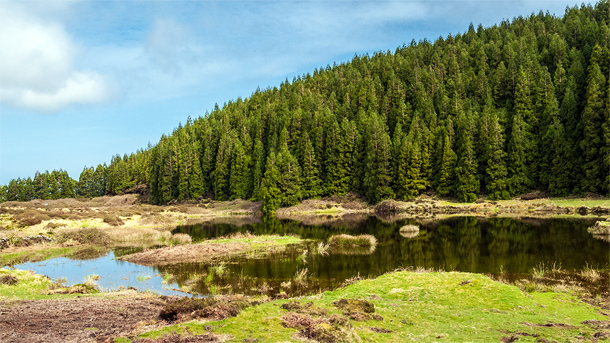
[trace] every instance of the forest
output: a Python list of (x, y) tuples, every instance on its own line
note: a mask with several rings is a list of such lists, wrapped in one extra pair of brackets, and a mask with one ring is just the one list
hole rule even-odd
[(269, 213), (280, 207), (295, 205), (303, 199), (357, 192), (373, 204), (388, 199), (412, 199), (426, 191), (462, 202), (473, 202), (481, 196), (491, 200), (506, 199), (534, 190), (547, 191), (554, 196), (582, 195), (587, 192), (610, 195), (610, 13), (609, 2), (605, 0), (593, 5), (567, 8), (562, 18), (543, 12), (525, 17), (517, 17), (486, 28), (471, 24), (465, 32), (403, 45), (395, 50), (354, 57), (351, 62), (330, 65), (264, 90), (257, 89), (249, 98), (232, 100), (180, 125), (170, 134), (162, 136), (157, 144), (130, 154), (113, 156), (109, 165), (85, 168), (76, 181), (63, 170), (12, 180), (1, 188), (0, 201), (86, 197), (123, 193), (138, 185), (147, 185), (153, 205), (204, 197), (219, 200), (246, 199), (262, 201), (263, 211)]

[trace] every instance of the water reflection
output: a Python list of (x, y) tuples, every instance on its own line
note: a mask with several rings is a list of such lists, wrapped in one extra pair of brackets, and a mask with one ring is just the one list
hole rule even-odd
[(177, 290), (178, 284), (164, 281), (162, 276), (156, 268), (143, 266), (115, 259), (115, 254), (111, 252), (100, 257), (92, 258), (88, 255), (80, 256), (84, 258), (75, 257), (69, 258), (61, 257), (39, 262), (29, 262), (13, 266), (14, 268), (24, 270), (33, 270), (38, 274), (45, 275), (54, 280), (62, 279), (63, 283), (68, 286), (85, 282), (86, 276), (97, 275), (102, 277), (94, 283), (103, 291), (116, 290), (123, 288), (134, 288), (141, 291), (152, 291), (159, 294), (170, 295), (184, 295), (184, 293)]
[[(262, 258), (234, 258), (218, 264), (185, 263), (151, 268), (117, 260), (113, 258), (138, 251), (122, 249), (98, 258), (93, 251), (77, 256), (80, 260), (62, 258), (14, 266), (20, 269), (30, 269), (53, 278), (66, 277), (69, 284), (82, 283), (86, 275), (95, 274), (102, 276), (98, 284), (105, 289), (133, 286), (140, 290), (150, 290), (164, 294), (180, 294), (172, 289), (177, 288), (200, 294), (223, 293), (267, 294), (273, 296), (283, 292), (292, 295), (306, 294), (339, 286), (347, 280), (360, 277), (374, 277), (399, 268), (427, 268), (491, 274), (500, 274), (510, 281), (520, 278), (541, 263), (556, 264), (567, 270), (579, 270), (586, 266), (608, 267), (610, 263), (609, 243), (595, 238), (586, 230), (596, 219), (528, 219), (457, 217), (440, 220), (404, 220), (389, 222), (372, 217), (360, 221), (334, 221), (329, 225), (305, 225), (298, 222), (274, 218), (260, 222), (247, 222), (243, 225), (204, 223), (178, 227), (171, 233), (185, 233), (192, 236), (194, 242), (237, 233), (296, 235), (308, 240), (305, 244), (290, 246), (284, 251)], [(339, 251), (331, 249), (328, 255), (318, 254), (318, 243), (338, 234), (373, 234), (379, 243), (375, 248), (364, 251), (353, 249)], [(406, 225), (417, 225), (417, 235), (401, 233), (400, 228)]]
[[(209, 265), (188, 264), (160, 267), (162, 271), (176, 276), (177, 283), (189, 283), (194, 291), (204, 293), (229, 289), (235, 292), (260, 293), (261, 289), (276, 293), (283, 291), (295, 294), (306, 293), (311, 289), (334, 287), (355, 276), (373, 277), (400, 268), (418, 267), (492, 274), (503, 272), (511, 279), (520, 277), (542, 262), (560, 264), (564, 269), (577, 270), (586, 266), (608, 266), (610, 258), (608, 254), (609, 244), (595, 239), (585, 230), (595, 221), (588, 219), (526, 219), (459, 217), (434, 221), (403, 220), (389, 223), (372, 217), (356, 225), (352, 222), (312, 226), (290, 221), (274, 219), (270, 221), (240, 226), (205, 223), (180, 227), (173, 231), (190, 234), (195, 242), (238, 232), (250, 232), (256, 234), (292, 234), (316, 241), (300, 247), (294, 247), (280, 256), (262, 259), (237, 259), (225, 266), (226, 272), (210, 279)], [(326, 240), (332, 235), (345, 233), (354, 235), (373, 234), (379, 243), (376, 249), (363, 254), (333, 251), (326, 257), (316, 253), (317, 241)], [(405, 237), (400, 231), (401, 227), (408, 224), (417, 225), (420, 229), (418, 235)], [(307, 268), (308, 286), (297, 287), (294, 282), (296, 274)], [(208, 277), (207, 281), (199, 276), (203, 273)]]

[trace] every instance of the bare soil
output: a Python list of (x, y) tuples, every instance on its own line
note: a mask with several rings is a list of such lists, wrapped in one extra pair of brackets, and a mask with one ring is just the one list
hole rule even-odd
[(132, 291), (118, 293), (111, 298), (107, 297), (86, 297), (67, 300), (46, 300), (24, 301), (13, 303), (0, 302), (0, 342), (12, 343), (25, 342), (69, 343), (96, 342), (112, 342), (115, 337), (138, 332), (144, 328), (156, 327), (159, 313), (168, 298), (136, 293)]

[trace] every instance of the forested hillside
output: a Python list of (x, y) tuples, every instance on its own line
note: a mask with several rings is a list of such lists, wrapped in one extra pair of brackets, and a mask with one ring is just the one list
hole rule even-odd
[[(156, 145), (129, 155), (113, 157), (111, 165), (85, 169), (78, 182), (73, 180), (74, 194), (84, 196), (120, 193), (138, 184), (148, 184), (152, 204), (162, 204), (174, 199), (194, 199), (204, 195), (218, 200), (243, 199), (262, 200), (265, 212), (292, 205), (304, 198), (358, 192), (373, 204), (387, 198), (410, 199), (428, 190), (466, 202), (472, 202), (482, 195), (490, 199), (505, 199), (536, 189), (560, 196), (589, 192), (610, 194), (610, 96), (609, 91), (610, 37), (608, 0), (594, 5), (569, 8), (561, 19), (544, 13), (507, 20), (488, 28), (470, 26), (465, 33), (402, 46), (396, 50), (356, 57), (349, 63), (324, 67), (272, 89), (256, 90), (250, 98), (231, 101), (200, 118), (188, 121), (160, 140)], [(49, 192), (28, 191), (26, 185), (35, 183), (35, 179), (14, 180), (1, 192), (6, 200), (26, 200), (48, 196)]]

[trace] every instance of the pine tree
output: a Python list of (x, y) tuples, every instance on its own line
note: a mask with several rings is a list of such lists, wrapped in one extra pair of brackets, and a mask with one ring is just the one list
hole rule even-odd
[(331, 118), (330, 126), (327, 131), (325, 141), (333, 143), (326, 145), (325, 155), (326, 177), (324, 184), (325, 186), (325, 194), (332, 195), (341, 195), (346, 193), (349, 188), (349, 184), (345, 182), (347, 171), (344, 167), (345, 165), (345, 143), (342, 138), (341, 130), (337, 121)]
[(505, 161), (506, 154), (503, 149), (504, 143), (504, 138), (502, 130), (497, 114), (493, 114), (490, 119), (489, 144), (487, 151), (487, 157), (485, 173), (485, 178), (486, 192), (490, 200), (505, 200), (510, 199), (510, 194), (508, 190), (508, 186), (506, 160)]
[(36, 199), (47, 200), (49, 196), (48, 178), (49, 176), (48, 170), (43, 173), (39, 173), (37, 170), (34, 179), (33, 178), (34, 195)]
[(602, 130), (602, 126), (604, 123), (604, 110), (605, 106), (604, 101), (606, 97), (604, 93), (606, 88), (606, 80), (597, 62), (601, 49), (597, 44), (591, 56), (591, 63), (588, 70), (587, 84), (586, 105), (583, 112), (582, 118), (584, 130), (584, 137), (580, 144), (584, 156), (584, 162), (583, 166), (585, 177), (582, 179), (583, 189), (590, 192), (605, 192), (602, 185), (605, 181), (604, 173), (608, 170), (602, 170), (604, 164), (604, 138)]
[(439, 169), (436, 175), (436, 190), (440, 196), (448, 196), (454, 194), (454, 176), (455, 164), (457, 160), (457, 156), (453, 150), (451, 142), (448, 134), (444, 131), (442, 147), (441, 150), (442, 152)]
[(459, 138), (456, 145), (458, 158), (455, 170), (456, 177), (455, 192), (457, 199), (462, 202), (473, 202), (478, 198), (479, 190), (479, 181), (476, 174), (477, 166), (476, 157), (474, 153), (474, 148), (472, 142), (472, 132), (470, 120), (462, 113), (459, 119)]
[(239, 139), (236, 139), (233, 143), (230, 182), (230, 189), (231, 199), (247, 199), (250, 191), (250, 165), (250, 159), (247, 155)]
[(319, 175), (318, 161), (315, 155), (314, 149), (308, 134), (304, 134), (303, 139), (303, 152), (302, 157), (303, 161), (302, 168), (302, 192), (303, 198), (312, 198), (317, 196), (322, 193), (321, 186), (321, 182)]
[(367, 199), (372, 203), (377, 203), (384, 199), (395, 197), (391, 185), (392, 182), (391, 177), (392, 174), (391, 169), (391, 141), (383, 123), (376, 113), (371, 113), (367, 127), (367, 135), (366, 142), (367, 146), (366, 155), (367, 167), (365, 173), (365, 181), (364, 185), (366, 192)]
[(301, 170), (298, 161), (290, 152), (287, 144), (283, 144), (277, 156), (277, 166), (280, 176), (279, 181), (279, 185), (281, 196), (281, 206), (287, 207), (292, 206), (297, 204), (301, 198)]
[(188, 178), (188, 190), (189, 198), (196, 199), (204, 193), (204, 179), (199, 158), (200, 154), (197, 148), (196, 141), (193, 139), (187, 143), (187, 153), (188, 157), (191, 161), (191, 165), (190, 172)]
[(225, 133), (222, 137), (219, 143), (218, 153), (216, 156), (216, 166), (213, 177), (214, 183), (214, 189), (215, 199), (220, 201), (229, 200), (230, 196), (229, 184), (231, 155), (232, 151), (231, 150), (232, 146), (231, 142), (233, 138), (231, 134)]
[(277, 164), (275, 151), (271, 151), (268, 156), (266, 164), (265, 173), (260, 186), (260, 198), (262, 201), (262, 212), (268, 214), (272, 213), (279, 208), (282, 202), (281, 191), (278, 186), (280, 179), (280, 172)]
[(256, 140), (254, 147), (253, 154), (253, 166), (254, 166), (252, 174), (252, 198), (256, 200), (262, 199), (259, 192), (264, 174), (264, 170), (263, 168), (265, 163), (263, 153), (263, 145), (261, 140)]

